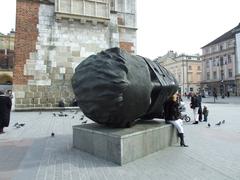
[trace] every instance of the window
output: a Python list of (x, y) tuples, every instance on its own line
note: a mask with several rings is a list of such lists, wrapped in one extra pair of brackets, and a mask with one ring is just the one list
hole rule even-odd
[(220, 45), (220, 51), (224, 50), (223, 49), (223, 45)]
[(210, 80), (210, 72), (207, 72), (206, 78), (208, 79), (206, 80)]
[(112, 12), (113, 11), (117, 11), (116, 5), (116, 1), (115, 3), (116, 0), (111, 0), (110, 7)]
[(201, 70), (200, 66), (198, 66), (197, 69), (200, 70)]
[(190, 84), (193, 80), (191, 71), (189, 74), (188, 72), (188, 82), (190, 82)]
[(181, 76), (182, 75), (178, 74), (178, 82), (181, 83)]
[(220, 60), (220, 65), (223, 66), (223, 57), (221, 55)]
[(213, 62), (213, 66), (216, 66), (216, 60), (214, 58)]
[[(55, 8), (56, 18), (59, 19), (63, 18), (80, 19), (84, 18), (88, 21), (99, 20), (99, 22), (104, 22), (108, 20), (110, 15), (110, 9), (109, 11), (110, 6), (108, 0), (70, 0), (58, 0), (56, 1), (55, 2)], [(111, 7), (115, 5), (113, 1), (112, 2)]]
[(233, 77), (232, 69), (228, 69), (228, 76), (229, 78)]
[(192, 70), (192, 66), (187, 67), (190, 69), (188, 70)]
[(213, 73), (213, 79), (217, 79), (217, 72), (215, 70)]
[(227, 43), (228, 48), (231, 48), (233, 44), (232, 40), (229, 40)]
[(207, 60), (206, 63), (206, 68), (209, 68), (209, 60)]
[(221, 70), (221, 80), (225, 79), (224, 78), (224, 70)]
[(211, 51), (212, 53), (216, 51), (216, 47), (214, 46), (212, 46)]
[(200, 82), (201, 80), (201, 73), (199, 72), (197, 72), (197, 82)]
[(228, 64), (232, 63), (232, 58), (230, 54), (228, 56)]

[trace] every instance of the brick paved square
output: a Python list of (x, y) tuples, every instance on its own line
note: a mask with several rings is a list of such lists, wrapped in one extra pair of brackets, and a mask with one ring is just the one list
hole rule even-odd
[[(0, 135), (0, 180), (24, 180), (28, 179), (35, 180), (59, 180), (63, 179), (76, 180), (82, 179), (87, 180), (99, 179), (114, 180), (122, 179), (157, 180), (161, 179), (168, 180), (182, 179), (187, 180), (199, 179), (240, 180), (240, 123), (239, 119), (240, 113), (240, 99), (232, 97), (228, 99), (220, 100), (216, 104), (212, 103), (213, 99), (209, 97), (203, 99), (203, 104), (207, 105), (209, 109), (209, 123), (211, 123), (211, 127), (207, 128), (207, 123), (202, 122), (197, 125), (192, 125), (191, 122), (185, 124), (186, 143), (190, 146), (187, 148), (182, 148), (177, 144), (163, 150), (122, 166), (97, 158), (91, 155), (72, 148), (72, 126), (81, 124), (81, 112), (75, 113), (75, 111), (64, 111), (68, 116), (64, 117), (54, 116), (53, 113), (59, 114), (59, 111), (45, 112), (12, 112), (10, 126), (5, 129), (6, 133)], [(13, 126), (16, 122), (25, 124), (22, 128), (17, 128)], [(226, 120), (226, 122), (220, 126), (214, 125), (219, 121)], [(192, 117), (193, 115), (188, 106), (187, 113)], [(184, 99), (187, 105), (190, 102), (186, 99)], [(55, 136), (50, 136), (53, 131)], [(88, 119), (88, 123), (93, 122)]]

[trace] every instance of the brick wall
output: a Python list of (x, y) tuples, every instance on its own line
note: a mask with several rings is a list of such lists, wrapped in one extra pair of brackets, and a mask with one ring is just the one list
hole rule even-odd
[(14, 70), (13, 77), (14, 84), (27, 84), (27, 80), (33, 78), (30, 76), (25, 76), (24, 73), (24, 65), (29, 57), (30, 52), (34, 52), (35, 51), (38, 33), (37, 27), (38, 21), (39, 2), (34, 1), (22, 0), (17, 0), (16, 17), (16, 25), (15, 46), (15, 66)]

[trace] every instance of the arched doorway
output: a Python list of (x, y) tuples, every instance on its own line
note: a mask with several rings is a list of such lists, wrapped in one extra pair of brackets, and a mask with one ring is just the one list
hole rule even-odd
[(2, 73), (2, 75), (0, 71), (0, 90), (3, 90), (4, 91), (12, 89), (12, 83), (13, 81), (12, 76), (6, 73)]
[(0, 84), (3, 85), (12, 85), (12, 77), (10, 75), (3, 73), (4, 74), (0, 74)]

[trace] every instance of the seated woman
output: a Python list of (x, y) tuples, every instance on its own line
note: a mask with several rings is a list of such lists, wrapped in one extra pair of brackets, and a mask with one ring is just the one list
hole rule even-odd
[(180, 138), (180, 146), (187, 147), (189, 146), (184, 143), (184, 136), (183, 123), (181, 119), (180, 118), (179, 103), (177, 101), (177, 96), (176, 94), (172, 96), (164, 103), (164, 114), (166, 123), (170, 123), (174, 125), (177, 129), (178, 133), (178, 135)]

